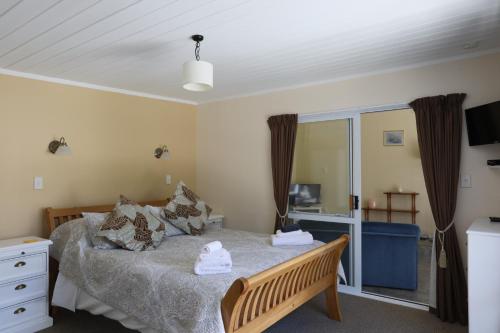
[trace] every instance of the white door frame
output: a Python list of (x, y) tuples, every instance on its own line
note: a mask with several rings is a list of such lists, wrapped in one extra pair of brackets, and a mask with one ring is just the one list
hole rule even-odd
[[(361, 279), (361, 260), (357, 259), (361, 257), (361, 209), (353, 210), (351, 216), (338, 215), (334, 214), (314, 213), (291, 212), (287, 215), (292, 219), (309, 220), (349, 224), (351, 228), (351, 239), (349, 243), (349, 247), (351, 259), (354, 263), (350, 270), (351, 274), (349, 280), (353, 282), (352, 286), (342, 285), (338, 288), (351, 293), (361, 293), (362, 282)], [(298, 123), (304, 123), (326, 121), (350, 119), (349, 143), (350, 161), (351, 194), (361, 197), (361, 163), (360, 120), (360, 113), (356, 112), (340, 112), (329, 112), (304, 115), (299, 115)]]
[(366, 293), (362, 291), (362, 260), (361, 243), (362, 239), (361, 230), (361, 204), (362, 200), (361, 167), (361, 127), (360, 120), (361, 114), (366, 113), (390, 111), (411, 108), (407, 103), (392, 104), (368, 107), (362, 107), (342, 109), (335, 111), (318, 112), (309, 114), (300, 114), (298, 117), (298, 123), (305, 123), (331, 120), (352, 119), (352, 125), (351, 159), (352, 167), (352, 195), (359, 195), (360, 208), (354, 211), (353, 217), (337, 216), (330, 214), (289, 213), (290, 218), (299, 219), (306, 219), (320, 221), (340, 223), (344, 223), (352, 225), (354, 230), (352, 240), (351, 255), (354, 259), (354, 286), (338, 285), (339, 292), (381, 301), (413, 308), (428, 311), (428, 306), (423, 305), (401, 300)]

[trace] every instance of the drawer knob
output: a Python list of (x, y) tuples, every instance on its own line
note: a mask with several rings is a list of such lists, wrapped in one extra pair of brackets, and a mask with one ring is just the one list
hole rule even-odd
[(22, 307), (20, 308), (19, 308), (14, 311), (14, 315), (20, 314), (26, 311), (26, 309)]
[(22, 261), (17, 262), (14, 266), (15, 267), (22, 267), (26, 265), (26, 262)]
[(15, 289), (16, 291), (19, 290), (25, 289), (27, 286), (24, 284), (20, 284), (16, 286)]

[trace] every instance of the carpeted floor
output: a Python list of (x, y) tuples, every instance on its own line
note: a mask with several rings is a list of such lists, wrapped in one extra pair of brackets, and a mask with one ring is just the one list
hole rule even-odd
[[(353, 296), (341, 294), (341, 305), (343, 313), (343, 322), (338, 322), (327, 319), (323, 294), (317, 297), (268, 329), (265, 333), (279, 333), (312, 332), (316, 333), (329, 332), (342, 333), (346, 332), (355, 333), (389, 333), (393, 332), (416, 333), (466, 333), (468, 328), (455, 324), (444, 323), (427, 312)], [(53, 327), (41, 332), (46, 333), (81, 333), (85, 332), (92, 333), (129, 333), (134, 332), (125, 328), (118, 323), (100, 316), (95, 316), (83, 311), (73, 312), (61, 310), (58, 314)]]
[(424, 304), (429, 304), (430, 272), (432, 248), (432, 240), (419, 240), (418, 268), (418, 283), (417, 290), (411, 291), (413, 290), (394, 289), (381, 287), (367, 286), (363, 286), (363, 290), (374, 294), (383, 295)]

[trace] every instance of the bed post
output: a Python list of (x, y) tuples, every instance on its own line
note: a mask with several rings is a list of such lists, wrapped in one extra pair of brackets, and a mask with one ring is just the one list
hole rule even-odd
[[(337, 281), (338, 277), (334, 274), (334, 283), (329, 287), (325, 290), (326, 296), (326, 304), (329, 318), (334, 320), (341, 321), (342, 317), (340, 309), (340, 305), (337, 289), (338, 284)], [(338, 265), (340, 261), (340, 254), (338, 250), (334, 254), (334, 270), (336, 273), (338, 269)]]

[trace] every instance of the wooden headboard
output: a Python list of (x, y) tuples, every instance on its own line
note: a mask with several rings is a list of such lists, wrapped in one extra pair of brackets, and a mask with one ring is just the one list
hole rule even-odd
[[(109, 205), (90, 206), (84, 207), (61, 208), (55, 209), (50, 207), (45, 209), (45, 214), (49, 229), (49, 233), (51, 233), (60, 225), (71, 220), (76, 219), (82, 217), (82, 212), (110, 212), (114, 209), (115, 205), (111, 204)], [(149, 201), (139, 202), (140, 205), (165, 206), (169, 202), (169, 198), (165, 200), (155, 200)]]

